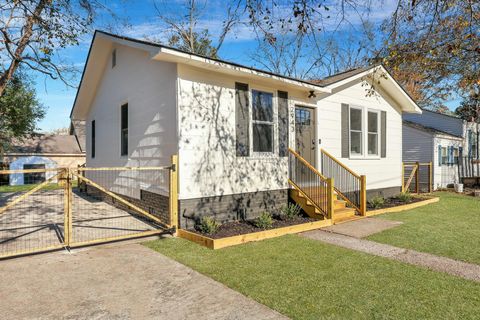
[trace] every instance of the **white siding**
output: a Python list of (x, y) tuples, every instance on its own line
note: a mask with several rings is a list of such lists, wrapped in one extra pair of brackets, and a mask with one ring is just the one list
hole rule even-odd
[[(178, 65), (179, 86), (179, 161), (180, 187), (179, 198), (183, 199), (233, 194), (259, 191), (284, 189), (288, 188), (288, 157), (278, 157), (278, 133), (275, 129), (275, 139), (274, 143), (275, 155), (263, 156), (237, 157), (235, 145), (235, 82), (249, 83), (249, 89), (257, 89), (271, 92), (276, 95), (277, 90), (284, 90), (289, 92), (290, 121), (293, 121), (294, 101), (306, 103), (301, 97), (302, 93), (296, 93), (284, 88), (274, 88), (261, 83), (254, 83), (247, 79), (239, 78), (213, 73), (207, 73), (203, 70), (183, 65)], [(294, 127), (291, 122), (290, 133), (290, 145), (293, 145)], [(273, 104), (276, 105), (276, 97)]]
[(424, 110), (422, 114), (406, 114), (403, 116), (404, 120), (413, 122), (418, 123), (424, 126), (434, 128), (438, 130), (446, 132), (456, 136), (463, 136), (463, 120), (450, 116), (444, 115), (426, 110)]
[[(119, 45), (116, 49), (117, 61), (115, 68), (111, 68), (111, 60), (107, 61), (102, 78), (88, 114), (86, 147), (87, 155), (86, 161), (88, 167), (137, 166), (163, 166), (169, 164), (171, 155), (177, 153), (176, 100), (176, 64), (164, 62), (153, 61), (147, 52)], [(129, 107), (128, 123), (129, 145), (128, 156), (120, 156), (120, 106), (127, 102)], [(91, 157), (91, 120), (95, 120), (96, 132), (96, 151), (95, 158)], [(163, 181), (160, 186), (163, 191), (167, 190), (167, 181)]]
[[(318, 103), (317, 131), (322, 143), (320, 147), (323, 148), (356, 172), (367, 177), (367, 189), (376, 189), (401, 186), (402, 142), (402, 122), (401, 111), (394, 107), (381, 96), (366, 96), (366, 87), (359, 83), (337, 93), (320, 100)], [(387, 147), (386, 158), (366, 159), (355, 159), (341, 158), (341, 103), (387, 112), (387, 122), (386, 126), (387, 136), (386, 141)]]
[[(289, 92), (290, 118), (290, 146), (294, 146), (294, 124), (293, 111), (296, 104), (317, 108), (317, 143), (320, 138), (323, 144), (318, 147), (324, 148), (340, 159), (341, 120), (341, 103), (347, 103), (387, 112), (387, 157), (375, 159), (341, 159), (348, 166), (358, 173), (367, 175), (367, 189), (374, 189), (401, 186), (402, 140), (402, 124), (401, 113), (380, 97), (366, 97), (365, 88), (358, 84), (316, 102), (306, 98), (307, 92), (296, 92), (283, 88), (268, 87), (260, 83), (253, 83), (247, 79), (235, 78), (220, 74), (210, 73), (184, 65), (178, 65), (179, 86), (179, 120), (180, 198), (183, 199), (287, 188), (288, 168), (287, 158), (257, 156), (235, 157), (235, 81), (249, 83), (249, 89), (256, 88), (276, 93), (277, 89)], [(275, 151), (278, 155), (278, 145), (276, 140)], [(317, 161), (320, 157), (318, 152)]]
[(451, 138), (444, 136), (437, 135), (434, 141), (434, 145), (433, 172), (433, 181), (434, 189), (443, 188), (447, 187), (447, 185), (453, 184), (459, 182), (458, 171), (458, 165), (441, 165), (439, 162), (439, 145), (443, 147), (452, 147), (458, 148), (462, 146), (462, 140), (460, 139)]

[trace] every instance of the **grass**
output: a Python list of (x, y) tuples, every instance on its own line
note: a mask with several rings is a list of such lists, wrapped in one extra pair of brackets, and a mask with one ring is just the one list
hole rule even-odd
[(396, 246), (470, 262), (480, 264), (480, 199), (448, 192), (440, 192), (436, 194), (441, 200), (437, 203), (402, 212), (382, 215), (381, 218), (404, 222), (401, 226), (367, 237), (371, 240)]
[(192, 268), (293, 319), (455, 319), (477, 319), (480, 306), (480, 284), (451, 276), (326, 244), (294, 235), (277, 238), (214, 251), (182, 239), (173, 238), (149, 242), (145, 245)]
[[(25, 185), (8, 185), (0, 186), (0, 193), (25, 192), (28, 191), (32, 189), (38, 185), (39, 184), (27, 184)], [(62, 189), (63, 187), (64, 186), (60, 186), (56, 183), (50, 183), (43, 187), (41, 190), (53, 190)], [(76, 187), (77, 185), (77, 181), (75, 180), (73, 181), (72, 182), (72, 187)]]

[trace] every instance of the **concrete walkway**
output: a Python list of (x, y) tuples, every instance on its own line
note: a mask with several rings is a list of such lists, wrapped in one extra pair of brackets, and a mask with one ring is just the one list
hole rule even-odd
[(463, 262), (448, 258), (430, 254), (379, 243), (367, 240), (360, 239), (342, 234), (335, 233), (321, 230), (316, 230), (300, 234), (305, 237), (350, 249), (415, 265), (425, 267), (432, 270), (443, 272), (470, 280), (480, 282), (480, 265)]
[(2, 319), (287, 319), (286, 317), (191, 269), (139, 244), (126, 244), (118, 243), (114, 245), (79, 249), (71, 253), (59, 252), (0, 261), (0, 310), (2, 310)]

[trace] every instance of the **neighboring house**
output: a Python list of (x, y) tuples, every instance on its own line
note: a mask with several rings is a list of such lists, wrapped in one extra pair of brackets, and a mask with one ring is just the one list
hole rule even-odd
[[(312, 165), (321, 170), (321, 148), (327, 151), (352, 170), (367, 177), (368, 195), (380, 194), (387, 196), (400, 193), (402, 165), (402, 114), (422, 112), (415, 103), (381, 66), (345, 72), (315, 83), (291, 78), (215, 59), (208, 58), (156, 44), (97, 31), (93, 39), (81, 82), (71, 114), (72, 121), (86, 121), (86, 162), (88, 167), (109, 166), (157, 166), (168, 165), (172, 154), (179, 155), (179, 206), (181, 227), (191, 226), (200, 215), (214, 215), (220, 220), (230, 220), (242, 217), (252, 218), (267, 210), (272, 212), (288, 202), (289, 148), (296, 149)], [(376, 85), (377, 95), (367, 95), (365, 83), (374, 75), (379, 70), (387, 75)]]
[(479, 140), (480, 132), (480, 124), (466, 121), (454, 116), (442, 114), (426, 110), (420, 115), (408, 114), (404, 115), (403, 144), (403, 160), (407, 162), (433, 162), (433, 183), (434, 189), (446, 187), (462, 181), (462, 170), (459, 170), (459, 160), (461, 164), (466, 162), (465, 158), (474, 159), (478, 159), (480, 152)]
[[(76, 167), (85, 163), (85, 155), (80, 149), (76, 138), (71, 135), (58, 135), (38, 134), (33, 137), (21, 142), (14, 143), (10, 151), (4, 154), (0, 161), (0, 167), (6, 170), (43, 169), (48, 169), (66, 167)], [(2, 178), (0, 182), (1, 185), (14, 185), (33, 184), (42, 182), (56, 174), (54, 171), (42, 173), (15, 173), (8, 175), (0, 175)]]

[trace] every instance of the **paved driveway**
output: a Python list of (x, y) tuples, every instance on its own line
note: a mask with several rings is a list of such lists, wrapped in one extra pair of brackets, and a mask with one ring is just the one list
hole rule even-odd
[(73, 253), (59, 252), (0, 261), (0, 301), (1, 319), (7, 319), (287, 319), (266, 307), (185, 266), (174, 261), (139, 244), (126, 244), (118, 243), (113, 245), (74, 250)]

